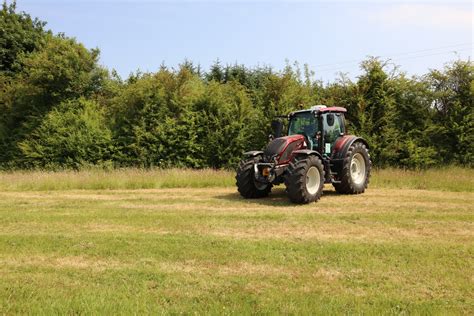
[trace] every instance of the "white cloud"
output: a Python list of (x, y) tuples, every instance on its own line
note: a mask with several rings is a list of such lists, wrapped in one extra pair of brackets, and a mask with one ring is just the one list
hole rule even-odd
[(444, 4), (397, 4), (393, 5), (388, 5), (370, 12), (366, 12), (367, 17), (371, 20), (386, 26), (395, 27), (405, 26), (416, 27), (432, 27), (445, 29), (458, 28), (472, 28), (473, 19), (471, 6), (455, 6)]

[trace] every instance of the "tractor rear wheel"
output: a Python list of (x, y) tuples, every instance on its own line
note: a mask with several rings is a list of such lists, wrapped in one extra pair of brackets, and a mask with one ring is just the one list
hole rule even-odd
[(241, 161), (237, 170), (236, 183), (238, 190), (242, 197), (249, 199), (254, 198), (259, 198), (268, 196), (272, 188), (272, 184), (259, 182), (255, 179), (254, 166), (257, 163), (261, 161), (261, 157), (257, 156)]
[(305, 158), (294, 160), (290, 163), (287, 171), (288, 173), (285, 179), (285, 183), (289, 199), (294, 203), (304, 204), (316, 201), (320, 198), (323, 192), (324, 180), (324, 168), (320, 159), (316, 156), (311, 155)]
[(348, 150), (345, 158), (344, 159), (342, 169), (339, 177), (340, 183), (334, 183), (333, 185), (338, 193), (347, 194), (359, 194), (364, 192), (368, 185), (370, 176), (371, 164), (370, 156), (366, 146), (361, 142), (354, 142)]

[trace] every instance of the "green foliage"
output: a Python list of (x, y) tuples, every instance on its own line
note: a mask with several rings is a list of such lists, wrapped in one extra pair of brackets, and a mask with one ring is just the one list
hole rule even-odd
[[(369, 58), (361, 63), (361, 75), (354, 81), (343, 75), (334, 82), (326, 84), (313, 80), (313, 74), (306, 65), (289, 64), (280, 72), (268, 67), (249, 68), (238, 64), (224, 66), (218, 60), (207, 73), (187, 59), (175, 70), (163, 66), (155, 73), (136, 73), (123, 80), (115, 73), (98, 66), (99, 50), (89, 50), (75, 40), (61, 35), (54, 36), (43, 29), (45, 23), (31, 18), (28, 14), (15, 12), (15, 4), (4, 4), (0, 17), (0, 168), (39, 167), (45, 168), (68, 167), (78, 168), (84, 164), (102, 164), (107, 161), (116, 166), (153, 167), (233, 168), (245, 150), (264, 148), (270, 131), (270, 122), (274, 117), (317, 104), (346, 106), (349, 132), (363, 137), (368, 141), (374, 165), (419, 169), (437, 165), (458, 164), (472, 166), (474, 161), (474, 67), (471, 61), (456, 61), (439, 70), (433, 70), (425, 76), (409, 78), (388, 63), (376, 58)], [(82, 126), (90, 126), (91, 131), (85, 132)]]
[(350, 131), (367, 139), (371, 147), (371, 155), (376, 166), (395, 166), (413, 168), (425, 168), (430, 166), (454, 163), (472, 165), (474, 160), (473, 151), (473, 92), (472, 85), (474, 73), (472, 62), (456, 61), (447, 65), (444, 70), (434, 70), (424, 77), (407, 78), (404, 73), (399, 73), (396, 68), (389, 69), (390, 65), (372, 57), (361, 64), (362, 74), (355, 83), (343, 77), (338, 81), (327, 86), (322, 92), (324, 102), (328, 104), (337, 104), (348, 108), (347, 117)]
[(175, 75), (166, 69), (162, 69), (155, 75), (146, 74), (130, 82), (113, 100), (111, 106), (111, 115), (114, 122), (115, 140), (118, 152), (115, 158), (122, 165), (132, 165), (145, 167), (174, 165), (198, 167), (202, 166), (200, 155), (200, 147), (195, 140), (198, 131), (196, 127), (198, 117), (194, 116), (191, 107), (195, 99), (201, 97), (203, 86), (199, 80), (192, 80), (196, 76), (183, 68), (181, 73)]
[[(0, 136), (2, 136), (0, 158), (4, 164), (11, 164), (21, 160), (22, 154), (19, 150), (18, 144), (40, 124), (47, 113), (64, 101), (71, 100), (81, 97), (90, 98), (101, 92), (101, 86), (106, 74), (97, 66), (98, 50), (90, 51), (74, 40), (59, 36), (48, 35), (42, 48), (27, 54), (22, 54), (18, 59), (23, 66), (21, 70), (12, 77), (0, 72), (0, 85), (4, 92), (0, 97), (1, 103), (0, 107), (3, 115), (0, 122)], [(8, 130), (7, 135), (3, 131)]]
[(18, 144), (23, 155), (23, 164), (28, 167), (53, 168), (72, 168), (76, 169), (88, 165), (105, 164), (111, 156), (111, 131), (105, 127), (104, 117), (97, 104), (93, 102), (81, 99), (65, 102), (48, 113), (44, 118), (39, 126), (23, 141)]
[[(20, 72), (18, 80), (23, 82), (24, 86), (20, 88), (19, 94), (37, 98), (35, 101), (41, 101), (45, 107), (58, 103), (65, 99), (76, 98), (80, 96), (89, 96), (99, 89), (101, 78), (101, 72), (97, 65), (97, 60), (99, 55), (99, 51), (95, 49), (89, 51), (83, 45), (78, 43), (73, 39), (66, 38), (62, 36), (48, 36), (44, 48), (31, 54), (23, 56), (20, 59), (25, 68)], [(30, 90), (35, 87), (34, 92), (28, 94), (26, 90)]]
[(258, 148), (262, 146), (258, 138), (253, 138), (261, 129), (259, 125), (261, 114), (254, 109), (250, 100), (243, 86), (236, 82), (229, 82), (225, 84), (220, 84), (216, 82), (211, 82), (206, 88), (205, 95), (194, 105), (195, 113), (200, 123), (198, 141), (203, 149), (206, 159), (207, 165), (214, 168), (235, 166), (243, 152), (254, 146)]
[(162, 69), (154, 75), (146, 74), (130, 83), (115, 99), (112, 106), (114, 118), (118, 153), (117, 160), (123, 165), (135, 165), (148, 167), (155, 166), (220, 167), (233, 165), (239, 158), (242, 152), (253, 145), (263, 146), (252, 138), (257, 130), (259, 114), (253, 107), (244, 87), (235, 81), (221, 84), (213, 81), (205, 85), (201, 79), (183, 66), (176, 74), (166, 69)]
[[(359, 129), (356, 133), (366, 138), (370, 145), (371, 150), (371, 154), (375, 162), (386, 162), (394, 159), (396, 143), (399, 139), (398, 131), (393, 122), (393, 113), (395, 106), (395, 102), (393, 95), (392, 82), (385, 70), (386, 65), (381, 62), (377, 59), (371, 58), (361, 64), (362, 74), (357, 82), (359, 115), (357, 118), (359, 122)], [(388, 151), (384, 150), (391, 145), (393, 150)]]
[(16, 14), (16, 3), (15, 1), (9, 5), (4, 0), (0, 15), (0, 72), (7, 74), (13, 74), (21, 68), (21, 62), (17, 59), (23, 54), (32, 52), (40, 47), (47, 32), (43, 29), (46, 23), (37, 19), (33, 19), (27, 14), (23, 12)]
[(434, 70), (427, 75), (427, 80), (430, 84), (430, 88), (433, 94), (433, 104), (435, 110), (433, 116), (433, 126), (429, 129), (429, 133), (428, 137), (441, 155), (443, 162), (450, 162), (455, 161), (463, 164), (474, 165), (474, 159), (474, 64), (470, 61), (457, 61), (445, 67), (444, 71)]

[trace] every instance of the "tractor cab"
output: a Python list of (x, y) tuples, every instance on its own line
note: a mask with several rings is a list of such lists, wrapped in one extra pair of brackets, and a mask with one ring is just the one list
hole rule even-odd
[(345, 127), (344, 114), (347, 109), (340, 107), (328, 107), (321, 105), (314, 106), (307, 110), (296, 111), (289, 114), (288, 135), (304, 135), (308, 149), (317, 151), (323, 155), (329, 155), (340, 137), (344, 136), (346, 132)]

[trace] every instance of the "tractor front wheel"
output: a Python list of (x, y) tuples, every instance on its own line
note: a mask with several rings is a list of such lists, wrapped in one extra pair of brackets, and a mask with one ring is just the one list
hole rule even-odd
[(304, 204), (316, 201), (320, 198), (323, 192), (324, 180), (324, 168), (320, 159), (315, 156), (308, 156), (308, 157), (292, 161), (289, 166), (287, 171), (288, 173), (285, 179), (285, 183), (289, 199), (294, 203)]
[(259, 182), (255, 179), (254, 166), (257, 163), (261, 161), (261, 157), (257, 156), (241, 161), (237, 170), (236, 183), (238, 190), (242, 197), (249, 199), (254, 198), (259, 198), (268, 196), (272, 188), (272, 184)]
[(334, 183), (333, 185), (338, 193), (347, 194), (359, 194), (364, 192), (368, 185), (371, 168), (371, 160), (366, 146), (361, 142), (354, 142), (348, 150), (343, 162), (343, 164), (339, 179), (341, 183)]

